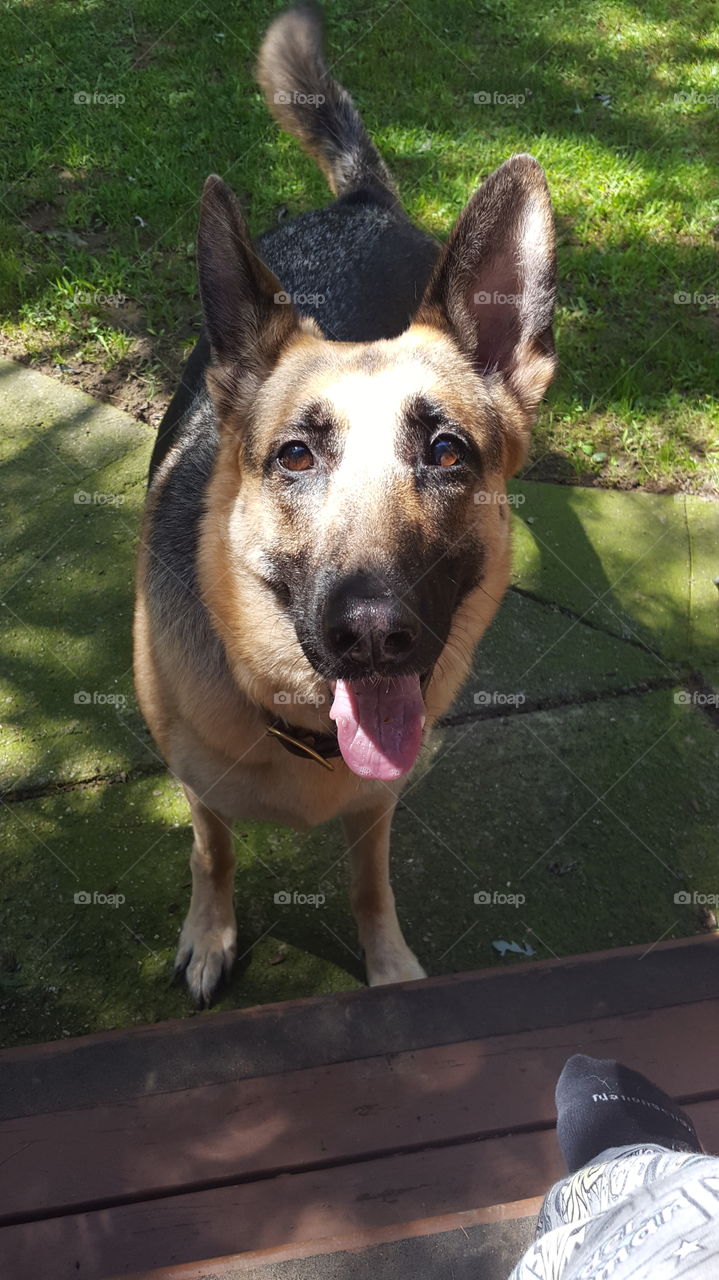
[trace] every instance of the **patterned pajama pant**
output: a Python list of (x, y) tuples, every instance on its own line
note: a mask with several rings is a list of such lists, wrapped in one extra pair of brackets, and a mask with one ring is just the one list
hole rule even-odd
[(546, 1197), (539, 1216), (536, 1240), (513, 1270), (511, 1280), (719, 1280), (719, 1158), (693, 1153), (682, 1153), (655, 1146), (635, 1146), (604, 1151), (597, 1161), (554, 1185)]

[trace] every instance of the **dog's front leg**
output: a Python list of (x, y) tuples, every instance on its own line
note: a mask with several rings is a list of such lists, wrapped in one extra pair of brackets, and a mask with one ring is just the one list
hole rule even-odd
[(186, 787), (186, 792), (192, 813), (194, 839), (190, 862), (192, 873), (192, 892), (190, 909), (181, 932), (175, 963), (175, 973), (184, 972), (191, 995), (198, 1004), (208, 1004), (222, 977), (229, 975), (236, 956), (236, 923), (233, 902), (235, 859), (231, 827), (220, 815), (208, 808)]
[(385, 801), (373, 809), (347, 815), (342, 820), (349, 847), (351, 878), (351, 904), (365, 958), (367, 979), (370, 986), (426, 977), (425, 972), (404, 940), (396, 913), (394, 897), (389, 878), (390, 830), (395, 804), (393, 799), (389, 804)]

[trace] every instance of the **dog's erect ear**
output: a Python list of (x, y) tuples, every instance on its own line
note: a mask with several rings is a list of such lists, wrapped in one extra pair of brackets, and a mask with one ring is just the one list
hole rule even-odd
[(498, 371), (505, 377), (529, 422), (554, 373), (555, 361), (551, 327), (555, 293), (555, 241), (550, 198), (542, 168), (530, 155), (517, 155), (503, 164), (481, 185), (458, 219), (428, 285), (414, 321), (448, 329), (480, 375)]
[(198, 238), (198, 273), (205, 325), (214, 355), (214, 362), (209, 384), (220, 409), (236, 406), (238, 395), (250, 403), (259, 384), (271, 372), (283, 347), (300, 329), (299, 319), (276, 277), (254, 251), (240, 205), (230, 188), (215, 174), (206, 180), (203, 191)]

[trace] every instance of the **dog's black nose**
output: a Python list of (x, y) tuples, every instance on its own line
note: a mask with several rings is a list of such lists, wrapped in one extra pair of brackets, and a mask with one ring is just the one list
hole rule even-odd
[(408, 607), (378, 579), (366, 574), (354, 574), (341, 581), (330, 593), (324, 609), (324, 636), (326, 644), (333, 657), (363, 673), (378, 671), (384, 674), (410, 659), (418, 644), (421, 630), (419, 622)]

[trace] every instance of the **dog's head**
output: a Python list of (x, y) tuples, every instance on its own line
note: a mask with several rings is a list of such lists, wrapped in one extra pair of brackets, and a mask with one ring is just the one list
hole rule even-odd
[(199, 561), (202, 590), (221, 631), (236, 678), (255, 701), (275, 711), (277, 698), (292, 704), (286, 719), (315, 727), (327, 711), (330, 689), (343, 759), (360, 776), (392, 779), (409, 770), (418, 753), (425, 718), (444, 709), (464, 676), (475, 644), (493, 615), (509, 576), (509, 540), (504, 481), (522, 465), (534, 414), (555, 370), (551, 329), (554, 294), (554, 237), (549, 197), (542, 169), (530, 156), (515, 156), (487, 179), (459, 217), (411, 326), (398, 338), (361, 344), (332, 342), (283, 300), (279, 283), (253, 250), (239, 206), (220, 178), (207, 179), (199, 235), (199, 284), (214, 359), (207, 380), (220, 423), (221, 447), (207, 497)]

